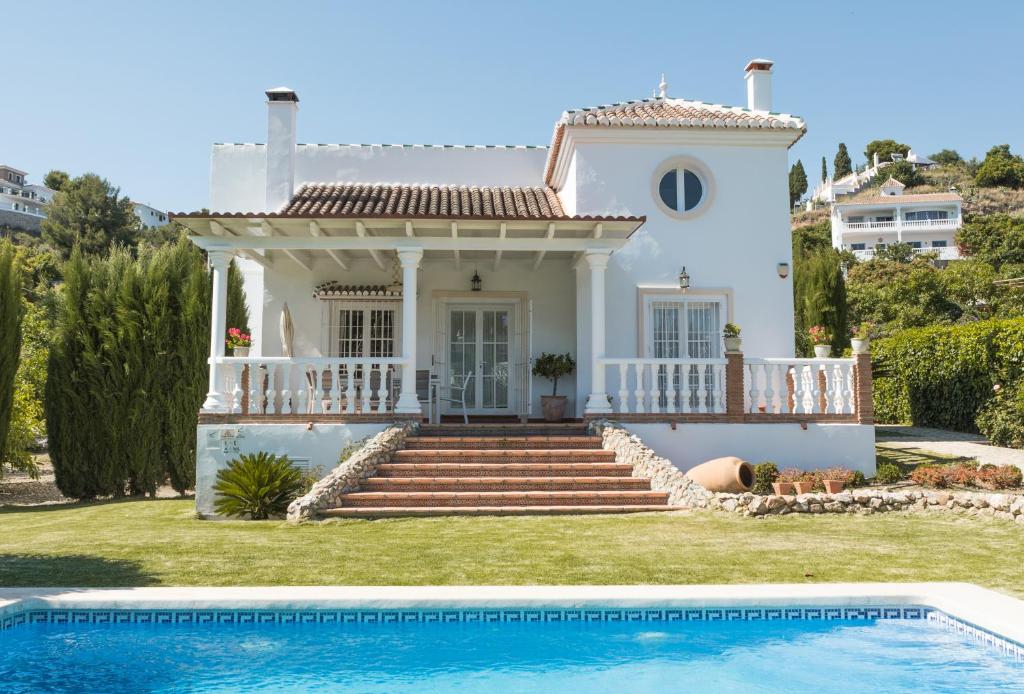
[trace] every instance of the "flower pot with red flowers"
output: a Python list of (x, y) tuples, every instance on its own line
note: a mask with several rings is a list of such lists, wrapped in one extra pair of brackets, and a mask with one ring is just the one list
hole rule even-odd
[(796, 491), (796, 483), (804, 479), (805, 473), (801, 470), (794, 468), (785, 468), (779, 474), (777, 480), (773, 484), (776, 494), (783, 495), (793, 495)]
[(239, 328), (233, 327), (228, 329), (227, 333), (226, 346), (232, 350), (232, 355), (236, 357), (247, 357), (251, 346), (251, 335), (243, 332)]
[(852, 483), (856, 474), (848, 469), (840, 467), (826, 469), (821, 475), (822, 483), (827, 494), (836, 494), (842, 492), (846, 485)]
[(831, 494), (837, 494), (843, 491), (845, 487), (845, 482), (841, 480), (829, 480), (825, 479), (823, 483), (826, 493)]
[(780, 496), (785, 495), (789, 496), (794, 494), (795, 489), (793, 483), (778, 481), (773, 483), (772, 484), (772, 488), (775, 494)]
[(831, 344), (832, 338), (823, 324), (811, 327), (808, 331), (808, 335), (813, 346), (816, 358), (826, 358), (830, 356), (831, 352)]
[(796, 494), (798, 495), (811, 493), (815, 485), (815, 479), (810, 474), (805, 474), (799, 479), (793, 482)]

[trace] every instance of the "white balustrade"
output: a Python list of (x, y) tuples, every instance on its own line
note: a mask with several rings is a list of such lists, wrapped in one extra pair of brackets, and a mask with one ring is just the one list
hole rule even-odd
[(745, 403), (747, 411), (751, 413), (784, 414), (855, 414), (854, 397), (854, 359), (835, 358), (817, 359), (786, 359), (744, 358), (744, 367), (746, 383)]
[[(399, 357), (381, 358), (269, 357), (217, 357), (215, 362), (223, 366), (217, 387), (232, 414), (242, 413), (244, 396), (248, 395), (248, 414), (270, 415), (279, 414), (384, 414), (393, 412), (397, 393), (394, 388), (405, 360)], [(248, 385), (244, 383), (247, 373)]]
[(684, 413), (721, 414), (725, 412), (725, 385), (726, 359), (699, 359), (605, 358), (600, 360), (600, 368), (605, 369), (608, 391), (617, 394), (611, 398), (613, 411), (624, 414), (663, 414)]

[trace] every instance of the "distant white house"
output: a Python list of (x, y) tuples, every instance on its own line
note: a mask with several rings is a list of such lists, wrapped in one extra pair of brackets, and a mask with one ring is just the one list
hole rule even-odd
[(132, 201), (136, 215), (146, 228), (153, 228), (161, 226), (167, 223), (168, 219), (167, 213), (145, 204)]
[(876, 252), (894, 243), (907, 243), (916, 251), (935, 253), (942, 262), (960, 258), (955, 242), (955, 234), (962, 225), (962, 198), (957, 192), (918, 194), (905, 194), (905, 185), (890, 177), (880, 188), (878, 194), (853, 201), (833, 204), (831, 212), (832, 240), (834, 248), (852, 251), (858, 258), (867, 259), (873, 257)]
[[(214, 144), (211, 167), (211, 211), (172, 215), (208, 254), (214, 273), (209, 392), (199, 418), (196, 502), (204, 515), (212, 511), (211, 483), (236, 452), (273, 451), (329, 470), (341, 448), (398, 421), (454, 416), (537, 418), (552, 384), (530, 373), (541, 353), (573, 353), (578, 368), (558, 384), (569, 397), (569, 418), (615, 418), (682, 470), (722, 454), (806, 467), (844, 465), (871, 473), (874, 463), (868, 354), (854, 359), (795, 359), (787, 151), (805, 132), (804, 120), (772, 109), (772, 61), (754, 60), (746, 68), (747, 105), (734, 107), (669, 97), (664, 82), (657, 97), (568, 111), (555, 121), (550, 147), (296, 144), (298, 96), (287, 87), (267, 91), (268, 137), (266, 144)], [(227, 267), (234, 257), (244, 277), (254, 344), (246, 356), (225, 354)], [(725, 351), (723, 329), (728, 321), (742, 326), (742, 351)], [(465, 397), (464, 402), (436, 400), (428, 382)]]

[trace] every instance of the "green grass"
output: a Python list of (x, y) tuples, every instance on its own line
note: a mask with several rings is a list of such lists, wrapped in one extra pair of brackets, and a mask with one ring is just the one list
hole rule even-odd
[(876, 446), (876, 464), (890, 463), (899, 466), (904, 476), (908, 475), (917, 467), (921, 465), (940, 465), (958, 462), (977, 462), (974, 458), (951, 456), (924, 450), (913, 446), (904, 447), (890, 443), (883, 443)]
[(607, 516), (397, 519), (373, 521), (355, 520), (292, 527), (282, 522), (196, 521), (191, 500), (155, 500), (19, 509), (0, 511), (0, 586), (266, 585), (365, 584), (630, 584), (879, 581), (970, 581), (1024, 597), (1024, 533), (1018, 523), (933, 516), (788, 516), (757, 520), (712, 513), (690, 513)]

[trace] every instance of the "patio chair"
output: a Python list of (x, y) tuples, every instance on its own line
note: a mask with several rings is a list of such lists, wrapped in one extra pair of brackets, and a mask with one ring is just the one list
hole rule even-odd
[[(436, 376), (428, 369), (421, 369), (415, 371), (416, 394), (424, 415), (429, 423), (434, 423), (435, 406), (434, 402), (437, 385)], [(401, 393), (401, 370), (395, 370), (391, 379), (391, 391), (392, 403), (397, 403)]]
[(451, 405), (459, 405), (461, 408), (465, 424), (468, 424), (468, 416), (466, 404), (466, 398), (469, 386), (473, 377), (473, 373), (471, 370), (463, 379), (461, 386), (447, 385), (449, 386), (437, 385), (436, 387), (439, 406), (441, 402), (447, 403)]

